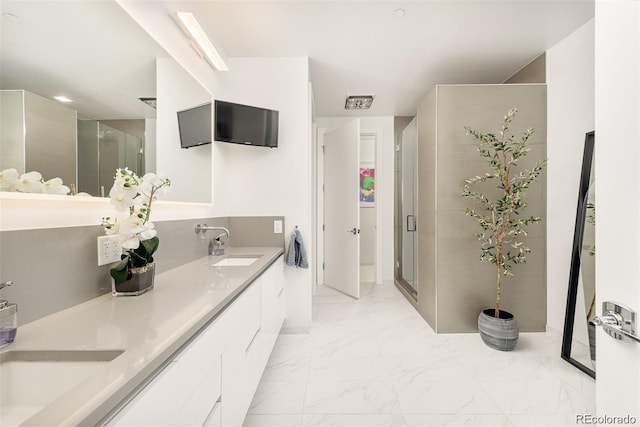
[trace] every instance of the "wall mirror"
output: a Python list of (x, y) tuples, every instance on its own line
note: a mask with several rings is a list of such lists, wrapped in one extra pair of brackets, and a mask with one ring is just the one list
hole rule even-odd
[(595, 135), (593, 131), (586, 134), (579, 188), (577, 209), (572, 252), (567, 302), (561, 357), (595, 379), (596, 356), (595, 327), (593, 320), (595, 316), (595, 258), (596, 254), (595, 239), (595, 214), (596, 204), (595, 197), (593, 157)]
[[(2, 124), (0, 132), (0, 170), (14, 167), (21, 173), (36, 170), (46, 179), (61, 177), (65, 184), (94, 196), (108, 195), (116, 168), (126, 166), (140, 174), (154, 172), (166, 174), (172, 181), (172, 188), (163, 200), (211, 203), (211, 145), (185, 150), (180, 148), (176, 111), (211, 101), (211, 95), (183, 69), (115, 2), (23, 1), (2, 1), (0, 77)], [(59, 95), (67, 96), (72, 102), (60, 103), (52, 98)]]

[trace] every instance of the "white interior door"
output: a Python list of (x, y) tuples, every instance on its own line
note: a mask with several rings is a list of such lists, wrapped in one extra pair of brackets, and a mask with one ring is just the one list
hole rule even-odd
[[(619, 302), (640, 313), (640, 127), (638, 120), (640, 113), (640, 1), (595, 1), (596, 108), (595, 144), (596, 226), (596, 280), (597, 314), (602, 316), (602, 302), (607, 301)], [(640, 420), (640, 343), (619, 341), (607, 335), (600, 326), (597, 333), (596, 404), (598, 416), (619, 417), (630, 416)], [(625, 421), (612, 421), (601, 419), (599, 425), (625, 423)], [(640, 325), (636, 324), (636, 335), (640, 334)]]
[(356, 119), (324, 135), (324, 284), (355, 298), (359, 298), (360, 278), (359, 262), (360, 257), (359, 192), (359, 154), (360, 122)]

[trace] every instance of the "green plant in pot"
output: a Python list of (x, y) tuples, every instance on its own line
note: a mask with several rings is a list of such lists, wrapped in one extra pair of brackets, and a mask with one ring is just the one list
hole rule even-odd
[(501, 309), (502, 282), (505, 277), (513, 276), (512, 267), (526, 262), (526, 257), (531, 251), (524, 243), (523, 239), (527, 234), (526, 229), (529, 225), (541, 222), (541, 218), (524, 215), (526, 194), (527, 189), (537, 181), (547, 161), (543, 159), (536, 161), (530, 169), (521, 168), (517, 165), (530, 151), (529, 140), (534, 133), (532, 128), (525, 130), (519, 139), (511, 134), (511, 124), (517, 112), (517, 108), (512, 108), (507, 114), (497, 135), (492, 133), (484, 133), (465, 127), (467, 134), (473, 136), (477, 145), (477, 151), (488, 164), (490, 171), (465, 180), (462, 196), (473, 200), (478, 207), (474, 209), (468, 208), (464, 210), (465, 214), (476, 219), (482, 231), (474, 234), (481, 243), (480, 261), (487, 260), (496, 266), (496, 290), (495, 307), (483, 310), (478, 317), (478, 325), (482, 339), (489, 346), (498, 350), (509, 351), (513, 349), (517, 342), (519, 331), (514, 315)]

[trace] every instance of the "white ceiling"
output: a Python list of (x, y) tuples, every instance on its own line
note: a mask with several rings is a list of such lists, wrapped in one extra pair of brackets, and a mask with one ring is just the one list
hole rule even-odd
[[(359, 115), (364, 113), (344, 111), (345, 95), (376, 94), (373, 106), (365, 115), (415, 115), (417, 103), (435, 84), (470, 83), (501, 83), (537, 56), (557, 43), (595, 15), (593, 0), (545, 1), (540, 0), (464, 1), (453, 0), (431, 1), (171, 1), (173, 10), (193, 11), (204, 28), (230, 57), (308, 56), (318, 116)], [(403, 18), (394, 18), (394, 11), (401, 8), (407, 12)]]
[[(370, 1), (233, 1), (181, 0), (165, 1), (172, 10), (193, 11), (204, 28), (229, 57), (269, 57), (308, 56), (318, 116), (361, 115), (414, 115), (418, 101), (436, 84), (465, 83), (499, 83), (593, 17), (594, 0), (513, 0), (491, 1), (480, 0)], [(91, 103), (119, 95), (132, 99), (155, 94), (154, 57), (167, 54), (111, 1), (28, 1), (2, 0), (2, 12), (14, 12), (22, 20), (17, 23), (2, 19), (1, 86), (18, 85), (49, 97), (64, 89), (85, 105), (78, 110), (91, 117), (100, 114), (103, 118), (125, 118), (125, 103), (105, 108), (109, 116)], [(346, 94), (375, 94), (374, 106), (367, 112), (348, 112), (343, 109)], [(399, 8), (406, 10), (404, 18), (395, 18), (393, 11)], [(149, 109), (137, 100), (135, 109)]]

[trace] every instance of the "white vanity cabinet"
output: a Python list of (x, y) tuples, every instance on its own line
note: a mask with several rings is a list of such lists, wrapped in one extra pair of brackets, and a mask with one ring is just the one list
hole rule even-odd
[(250, 285), (209, 325), (201, 332), (148, 384), (109, 422), (110, 426), (210, 426), (241, 427), (284, 319), (284, 286), (283, 257), (281, 256)]
[(108, 426), (173, 426), (178, 425), (178, 387), (179, 381), (177, 363), (172, 361), (145, 387), (143, 391), (139, 394), (113, 419), (109, 422)]
[[(259, 316), (259, 329), (249, 328), (245, 325), (238, 331), (238, 335), (222, 355), (223, 370), (222, 387), (223, 402), (222, 409), (222, 426), (241, 426), (248, 410), (284, 320), (284, 283), (283, 258), (281, 257), (259, 277), (260, 293), (260, 311), (256, 312)], [(250, 325), (254, 325), (255, 318)]]

